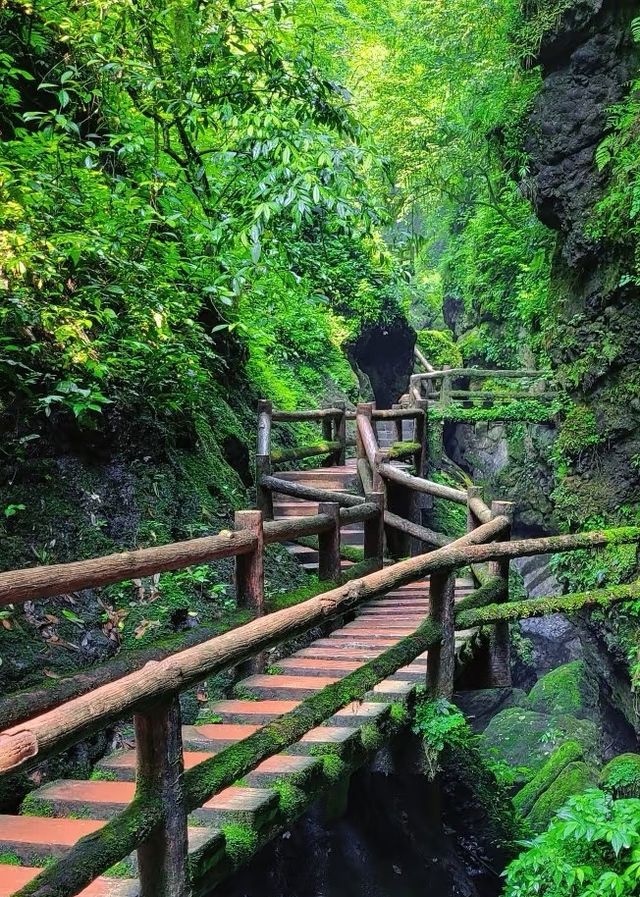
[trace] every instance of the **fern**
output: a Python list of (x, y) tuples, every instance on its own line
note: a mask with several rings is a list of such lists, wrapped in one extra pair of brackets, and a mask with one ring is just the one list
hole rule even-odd
[(631, 26), (631, 31), (633, 38), (636, 43), (640, 43), (640, 17), (637, 17), (632, 21)]

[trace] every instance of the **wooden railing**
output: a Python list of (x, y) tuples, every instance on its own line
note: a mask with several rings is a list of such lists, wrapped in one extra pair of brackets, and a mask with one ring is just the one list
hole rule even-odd
[[(453, 368), (445, 365), (440, 371), (429, 365), (429, 369), (411, 376), (408, 396), (412, 403), (426, 401), (434, 408), (451, 417), (455, 415), (455, 406), (464, 407), (476, 407), (490, 405), (507, 406), (512, 403), (529, 401), (540, 403), (549, 404), (558, 398), (558, 392), (548, 392), (549, 372), (533, 370), (491, 370), (471, 368)], [(471, 388), (471, 384), (486, 381), (526, 381), (527, 387), (516, 391), (511, 388), (502, 390)], [(454, 388), (456, 381), (465, 381), (468, 385), (463, 388)]]
[[(100, 686), (34, 715), (25, 712), (0, 734), (0, 776), (23, 771), (109, 725), (133, 715), (136, 730), (137, 782), (135, 800), (100, 830), (78, 842), (62, 860), (51, 865), (19, 892), (20, 897), (71, 897), (136, 849), (142, 897), (188, 897), (190, 876), (199, 874), (206, 864), (201, 855), (189, 861), (187, 849), (187, 816), (225, 787), (242, 778), (261, 761), (286, 748), (351, 701), (362, 699), (373, 686), (428, 649), (427, 685), (431, 695), (451, 697), (454, 688), (455, 630), (483, 626), (489, 634), (489, 681), (498, 685), (509, 681), (508, 621), (597, 605), (604, 607), (640, 596), (640, 583), (538, 601), (509, 601), (508, 565), (514, 558), (640, 542), (640, 527), (536, 539), (511, 540), (513, 504), (498, 501), (487, 507), (477, 486), (461, 491), (426, 479), (420, 474), (424, 463), (425, 415), (423, 407), (378, 412), (369, 405), (359, 405), (356, 414), (358, 469), (363, 487), (363, 495), (333, 492), (290, 482), (263, 470), (257, 483), (258, 496), (282, 492), (320, 501), (319, 513), (307, 518), (271, 521), (259, 510), (237, 512), (234, 530), (195, 540), (74, 563), (0, 573), (0, 604), (17, 603), (234, 556), (238, 603), (251, 609), (255, 620), (123, 675), (113, 672)], [(276, 645), (357, 608), (362, 602), (426, 577), (430, 580), (431, 614), (415, 632), (373, 660), (242, 741), (185, 773), (182, 767), (182, 742), (178, 696), (211, 675), (241, 664)], [(365, 553), (372, 572), (283, 610), (264, 615), (264, 545), (308, 534), (319, 535), (321, 574), (327, 578), (338, 577), (339, 527), (358, 521), (365, 525)], [(467, 506), (467, 534), (454, 540), (388, 508), (401, 491), (408, 503), (416, 496), (427, 495)], [(399, 468), (377, 442), (375, 420), (414, 420), (414, 438), (406, 448), (415, 472)], [(383, 567), (384, 528), (409, 536), (434, 549)], [(482, 585), (463, 600), (454, 604), (455, 573), (471, 566)], [(260, 404), (259, 447), (268, 448), (271, 421), (280, 415)], [(313, 420), (337, 422), (335, 436), (340, 435), (338, 408)], [(344, 437), (327, 440), (343, 445)]]

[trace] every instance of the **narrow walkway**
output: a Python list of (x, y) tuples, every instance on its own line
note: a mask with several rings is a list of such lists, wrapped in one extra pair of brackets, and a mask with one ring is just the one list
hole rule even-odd
[[(219, 867), (229, 869), (225, 854), (225, 835), (234, 826), (248, 826), (258, 847), (283, 829), (277, 813), (282, 789), (294, 786), (301, 799), (297, 816), (331, 785), (322, 758), (337, 755), (350, 769), (362, 764), (380, 742), (370, 736), (387, 731), (393, 705), (406, 703), (426, 677), (427, 658), (426, 653), (375, 687), (364, 702), (348, 705), (287, 750), (259, 764), (242, 782), (219, 793), (190, 817), (189, 845), (193, 860), (213, 884)], [(301, 701), (337, 681), (413, 632), (429, 612), (428, 582), (414, 583), (363, 605), (348, 623), (283, 659), (266, 673), (247, 677), (236, 685), (234, 698), (209, 704), (204, 714), (208, 722), (183, 727), (185, 768), (193, 767), (255, 732), (260, 726), (295, 707)], [(126, 750), (101, 760), (91, 780), (63, 780), (42, 787), (27, 797), (22, 816), (0, 815), (0, 852), (26, 866), (0, 864), (0, 897), (7, 897), (37, 875), (40, 868), (51, 858), (63, 856), (76, 842), (122, 810), (134, 798), (136, 758), (135, 750)], [(282, 474), (286, 478), (335, 490), (349, 490), (356, 485), (355, 464)], [(126, 879), (103, 877), (82, 893), (89, 897), (131, 897), (137, 893), (134, 856)], [(275, 505), (276, 516), (296, 516), (317, 513), (317, 504), (279, 496)], [(307, 570), (317, 569), (317, 554), (291, 546)], [(362, 526), (345, 527), (344, 538), (349, 545), (363, 545)], [(462, 597), (474, 588), (470, 580), (457, 580), (456, 598)]]

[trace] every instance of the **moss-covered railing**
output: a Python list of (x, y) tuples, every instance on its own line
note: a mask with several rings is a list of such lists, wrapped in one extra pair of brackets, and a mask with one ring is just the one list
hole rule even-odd
[[(427, 401), (429, 417), (434, 421), (473, 422), (497, 422), (520, 421), (532, 423), (546, 423), (553, 420), (560, 409), (559, 394), (547, 390), (549, 372), (532, 370), (490, 370), (471, 368), (445, 368), (439, 370), (431, 369), (411, 376), (408, 397), (411, 402), (420, 404)], [(524, 381), (529, 384), (528, 389), (495, 389), (471, 388), (472, 383), (487, 381)], [(465, 388), (453, 388), (458, 381), (468, 384)]]

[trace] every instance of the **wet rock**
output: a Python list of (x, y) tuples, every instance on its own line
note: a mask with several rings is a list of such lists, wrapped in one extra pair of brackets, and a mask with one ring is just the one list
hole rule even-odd
[(527, 696), (524, 691), (516, 688), (492, 688), (464, 691), (455, 695), (454, 703), (461, 709), (474, 732), (479, 733), (483, 731), (494, 717), (501, 711), (512, 707), (525, 706), (527, 701)]

